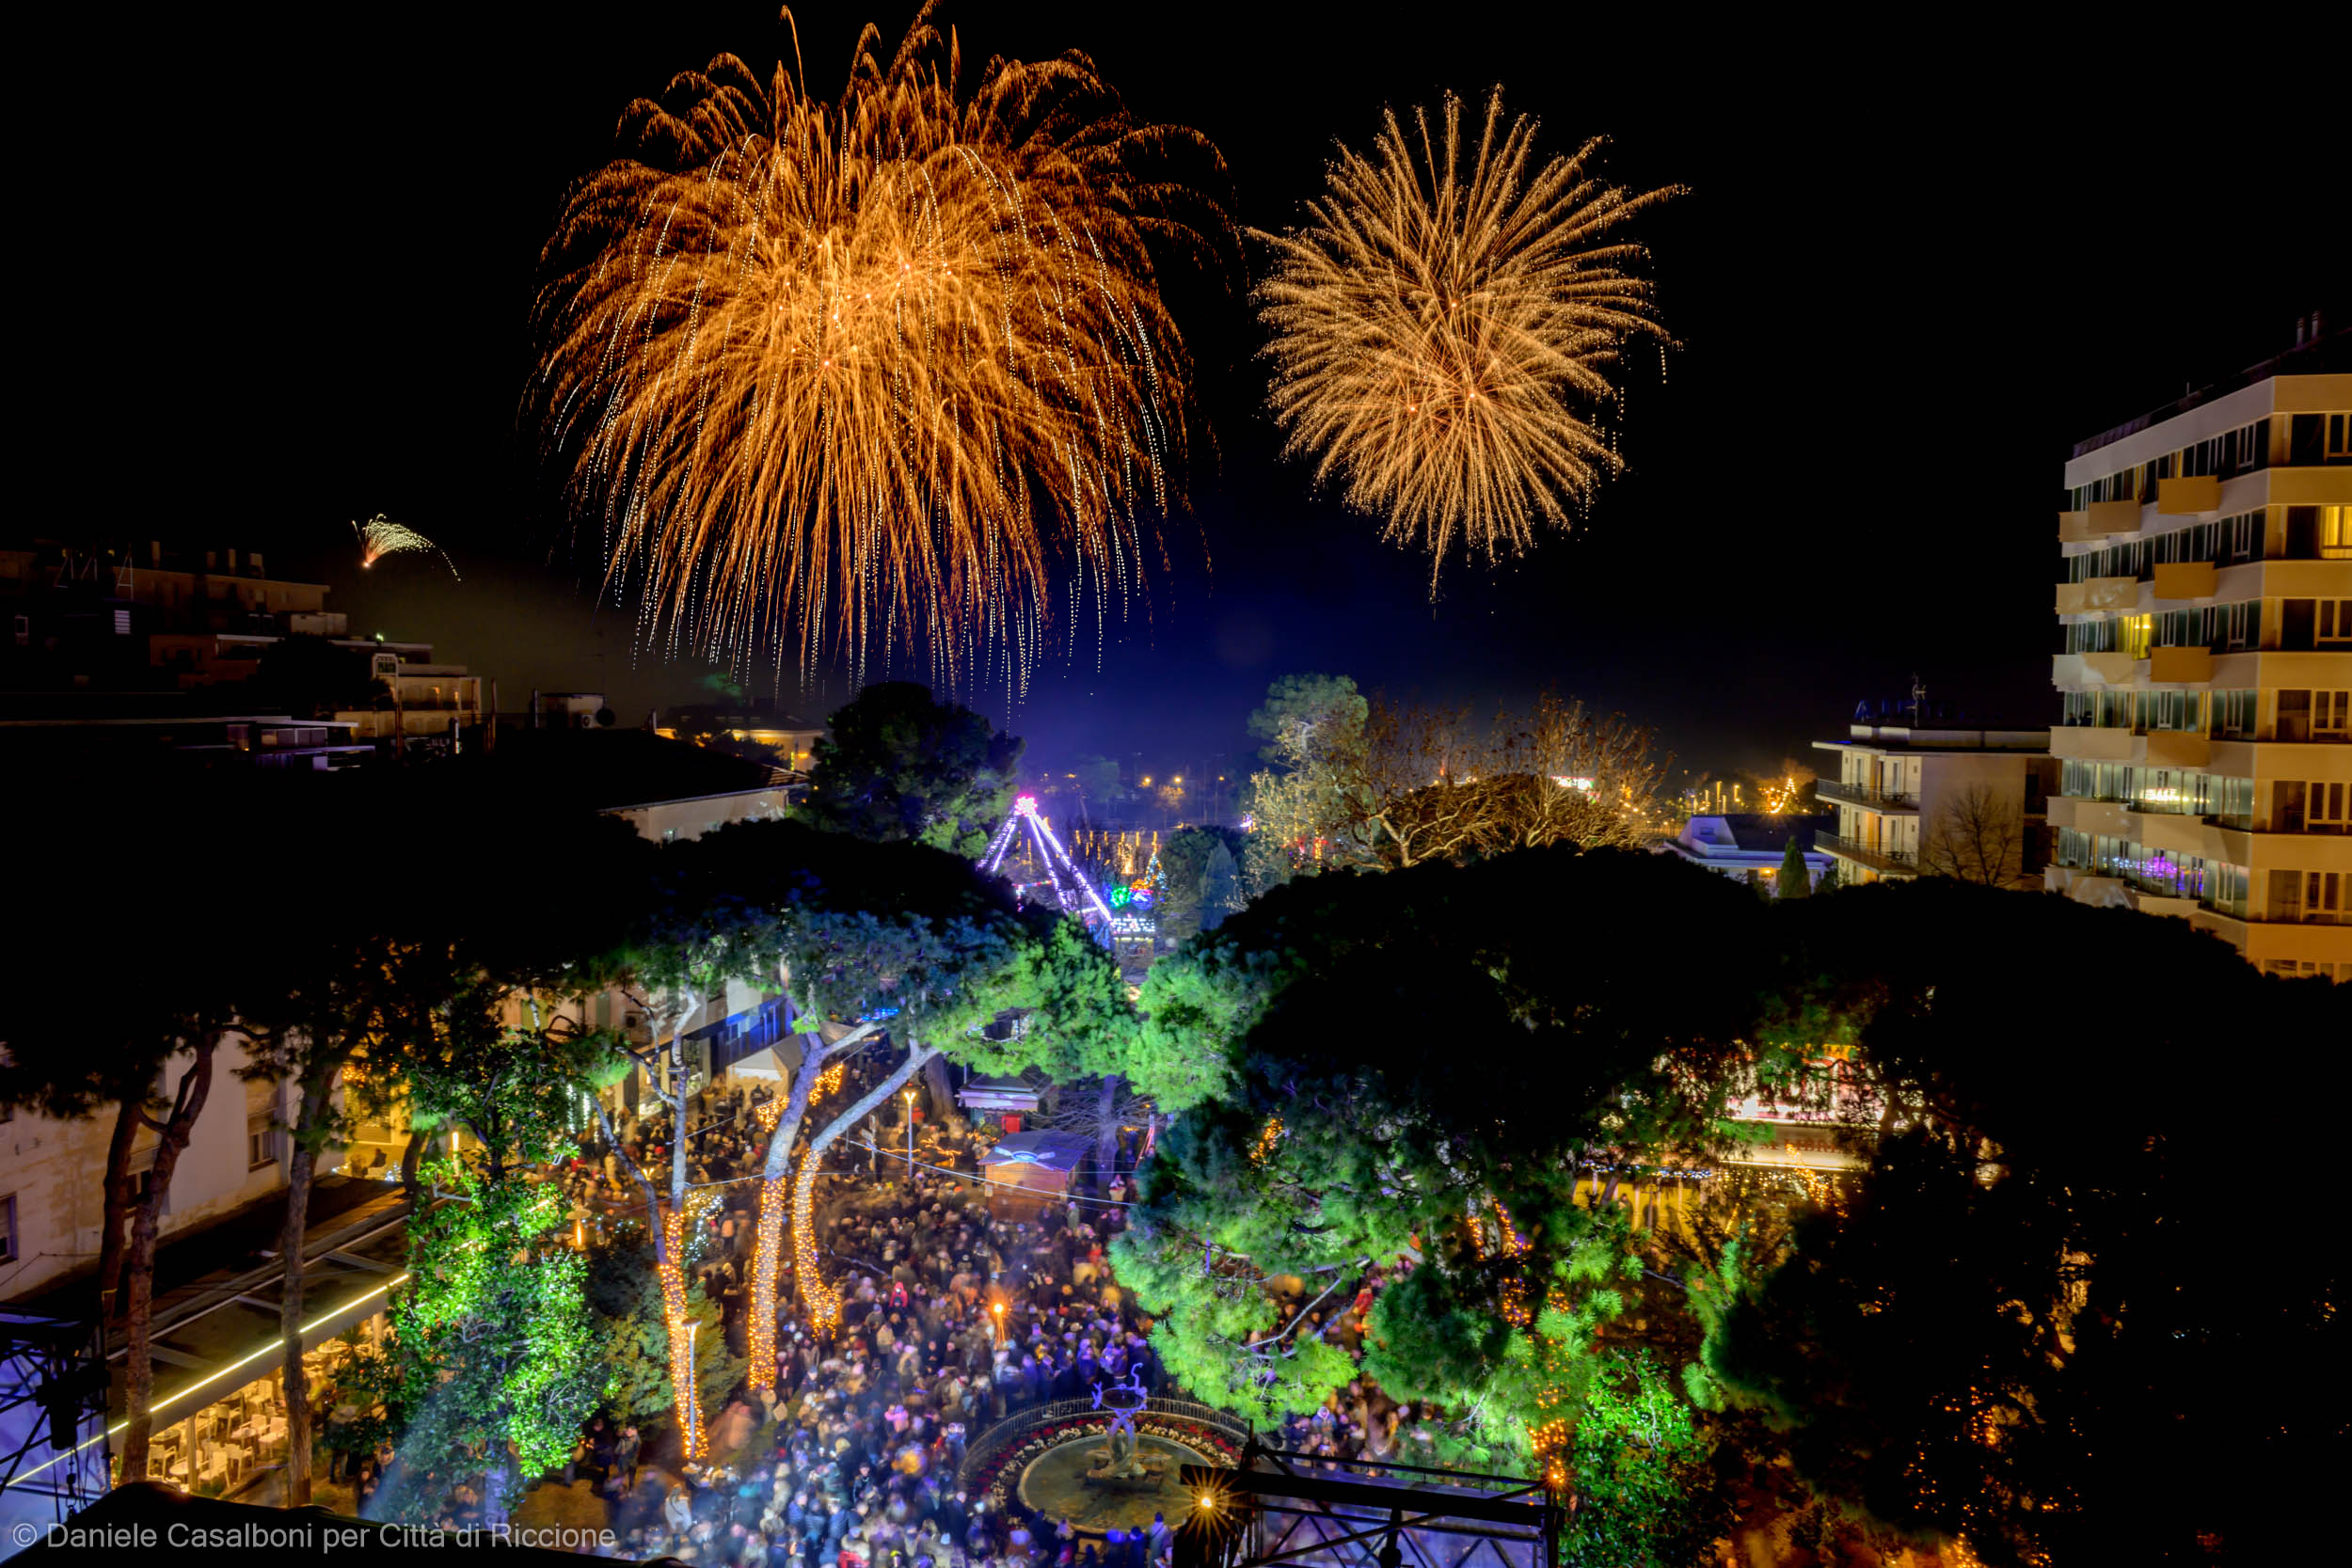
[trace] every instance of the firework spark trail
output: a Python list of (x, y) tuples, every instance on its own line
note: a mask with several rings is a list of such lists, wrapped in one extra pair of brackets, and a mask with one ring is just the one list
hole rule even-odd
[(431, 541), (380, 514), (365, 523), (353, 521), (351, 527), (361, 546), (360, 568), (367, 569), (385, 557), (403, 553), (428, 552), (440, 554), (456, 580), (463, 580), (446, 553)]
[(1647, 256), (1639, 245), (1608, 237), (1628, 218), (1674, 194), (1672, 187), (1633, 196), (1591, 175), (1597, 139), (1530, 173), (1535, 124), (1525, 117), (1506, 121), (1496, 94), (1473, 148), (1463, 147), (1460, 100), (1446, 98), (1434, 129), (1427, 112), (1415, 111), (1412, 138), (1391, 112), (1369, 157), (1343, 147), (1307, 225), (1286, 236), (1251, 231), (1274, 249), (1275, 265), (1257, 293), (1278, 376), (1269, 401), (1293, 451), (1314, 457), (1318, 483), (1338, 471), (1348, 505), (1386, 519), (1385, 539), (1425, 546), (1432, 556), (1432, 590), (1458, 534), (1471, 556), (1492, 562), (1526, 548), (1542, 520), (1566, 527), (1565, 505), (1585, 506), (1603, 477), (1623, 467), (1613, 442), (1583, 411), (1617, 396), (1606, 373), (1629, 338), (1666, 336), (1653, 315), (1650, 284), (1625, 270)]
[(1146, 238), (1210, 254), (1225, 220), (1211, 199), (1149, 173), (1173, 149), (1221, 169), (1214, 150), (1190, 131), (1137, 125), (1083, 56), (989, 64), (960, 98), (958, 40), (929, 26), (927, 11), (884, 66), (869, 25), (838, 103), (821, 103), (781, 64), (766, 86), (733, 55), (674, 79), (663, 102), (639, 101), (623, 117), (624, 155), (580, 185), (543, 259), (548, 277), (534, 310), (543, 359), (532, 395), (547, 449), (567, 468), (575, 500), (601, 528), (609, 587), (639, 597), (641, 638), (747, 664), (766, 648), (807, 671), (819, 657), (844, 657), (858, 673), (928, 643), (926, 663), (952, 688), (998, 670), (1017, 692), (1043, 650), (1056, 573), (1124, 600), (1150, 514), (1171, 503), (1168, 469), (1182, 455), (1189, 366), (1159, 291)]

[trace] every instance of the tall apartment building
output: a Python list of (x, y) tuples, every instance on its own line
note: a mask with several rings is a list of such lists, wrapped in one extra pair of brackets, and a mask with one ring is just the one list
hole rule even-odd
[(1985, 725), (1915, 697), (1911, 704), (1859, 707), (1844, 741), (1814, 741), (1815, 748), (1835, 755), (1835, 772), (1825, 764), (1814, 791), (1821, 807), (1836, 809), (1836, 832), (1816, 834), (1813, 847), (1839, 862), (1839, 880), (1846, 885), (1917, 877), (1923, 870), (1992, 885), (2012, 886), (2035, 873), (2043, 858), (2045, 799), (2052, 773), (2046, 729)]
[(2313, 321), (2291, 353), (2078, 445), (2065, 468), (2066, 506), (2058, 520), (2065, 573), (2055, 593), (2064, 648), (2053, 660), (2063, 713), (2050, 748), (2061, 760), (2059, 788), (2048, 804), (2056, 848), (2044, 885), (2078, 899), (2179, 916), (2229, 941), (2265, 972), (2352, 979), (2352, 333), (2320, 334)]

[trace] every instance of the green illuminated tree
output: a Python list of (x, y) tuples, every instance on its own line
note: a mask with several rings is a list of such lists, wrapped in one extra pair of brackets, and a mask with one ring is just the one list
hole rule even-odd
[[(433, 1517), (456, 1481), (479, 1477), (492, 1508), (509, 1507), (526, 1483), (564, 1459), (607, 1384), (606, 1339), (587, 1307), (584, 1262), (565, 1243), (566, 1206), (549, 1170), (570, 1152), (579, 1106), (621, 1066), (610, 1037), (580, 1022), (580, 999), (612, 974), (617, 934), (588, 899), (523, 931), (458, 927), (459, 941), (388, 946), (385, 958), (407, 982), (379, 1018), (387, 1059), (397, 1057), (412, 1126), (424, 1137), (461, 1128), (469, 1136), (465, 1155), (430, 1162), (423, 1170), (439, 1201), (421, 1205), (409, 1223), (411, 1284), (393, 1300), (389, 1345), (359, 1366), (354, 1388), (380, 1405), (380, 1432), (395, 1438), (402, 1480), (387, 1493), (398, 1517)], [(378, 1434), (364, 1423), (353, 1436), (363, 1443)]]
[[(1146, 1173), (1145, 1204), (1114, 1250), (1120, 1276), (1160, 1319), (1154, 1339), (1169, 1370), (1195, 1395), (1259, 1418), (1311, 1409), (1356, 1370), (1352, 1358), (1313, 1324), (1347, 1304), (1370, 1268), (1411, 1263), (1377, 1298), (1361, 1364), (1396, 1399), (1439, 1401), (1449, 1417), (1436, 1442), (1443, 1456), (1487, 1465), (1535, 1465), (1565, 1451), (1550, 1421), (1581, 1433), (1590, 1392), (1613, 1374), (1595, 1348), (1605, 1325), (1622, 1317), (1642, 1276), (1642, 1254), (1615, 1211), (1577, 1201), (1578, 1173), (1593, 1158), (1706, 1145), (1754, 1003), (1757, 907), (1717, 878), (1648, 856), (1540, 850), (1369, 878), (1316, 878), (1276, 890), (1155, 967), (1145, 991), (1146, 1033), (1173, 1029), (1226, 1064), (1219, 1092), (1180, 1117)], [(1662, 988), (1651, 983), (1651, 931), (1695, 920), (1722, 929), (1722, 961)]]
[(435, 1170), (451, 1199), (410, 1218), (410, 1283), (392, 1303), (390, 1341), (385, 1350), (362, 1360), (352, 1375), (354, 1391), (381, 1403), (385, 1428), (396, 1435), (398, 1465), (383, 1492), (391, 1516), (413, 1521), (437, 1517), (456, 1483), (478, 1481), (494, 1518), (512, 1506), (529, 1481), (564, 1462), (611, 1378), (605, 1344), (585, 1302), (585, 1262), (563, 1242), (565, 1214), (561, 1189), (512, 1171), (496, 1176), (485, 1167), (449, 1160)]

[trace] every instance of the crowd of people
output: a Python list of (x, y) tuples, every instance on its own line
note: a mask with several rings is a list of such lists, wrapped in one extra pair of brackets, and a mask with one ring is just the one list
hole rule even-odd
[[(1160, 1393), (1165, 1380), (1144, 1318), (1110, 1274), (1104, 1249), (1124, 1224), (1140, 1139), (1123, 1136), (1103, 1196), (1089, 1183), (1050, 1201), (996, 1188), (978, 1174), (992, 1133), (939, 1107), (908, 1148), (908, 1122), (872, 1118), (839, 1145), (819, 1190), (820, 1265), (840, 1304), (837, 1322), (813, 1322), (795, 1290), (787, 1256), (779, 1287), (776, 1386), (719, 1400), (706, 1463), (680, 1463), (672, 1434), (605, 1412), (583, 1432), (573, 1467), (608, 1502), (616, 1555), (771, 1568), (1163, 1568), (1172, 1545), (1167, 1525), (1094, 1539), (1061, 1522), (969, 1495), (958, 1483), (969, 1445), (998, 1420), (1116, 1382)], [(768, 1085), (740, 1083), (707, 1088), (689, 1100), (689, 1180), (723, 1195), (707, 1215), (694, 1271), (737, 1356), (747, 1352), (749, 1285)], [(666, 1186), (672, 1131), (666, 1106), (615, 1110), (616, 1150), (596, 1128), (563, 1179), (583, 1228), (642, 1223), (644, 1198), (629, 1165)], [(1414, 1418), (1362, 1379), (1283, 1433), (1283, 1446), (1328, 1460), (1391, 1457), (1412, 1439)], [(1357, 1354), (1376, 1278), (1304, 1324)], [(856, 1062), (828, 1101), (851, 1102), (883, 1067)], [(917, 1121), (916, 1101), (894, 1097), (888, 1105)], [(479, 1499), (454, 1499), (459, 1523)]]
[[(818, 1231), (826, 1282), (841, 1300), (837, 1323), (812, 1323), (787, 1277), (780, 1281), (775, 1388), (737, 1394), (711, 1426), (713, 1463), (658, 1470), (636, 1428), (602, 1418), (585, 1434), (578, 1466), (614, 1501), (617, 1555), (788, 1568), (1152, 1568), (1170, 1551), (1166, 1525), (1125, 1540), (1082, 1538), (1069, 1525), (995, 1509), (957, 1485), (968, 1443), (995, 1421), (1112, 1381), (1159, 1389), (1164, 1378), (1142, 1320), (1109, 1274), (1104, 1249), (1122, 1224), (1136, 1139), (1123, 1139), (1106, 1196), (996, 1198), (977, 1171), (991, 1133), (943, 1114), (922, 1123), (910, 1166), (905, 1122), (872, 1119), (842, 1142), (819, 1191)], [(765, 1085), (707, 1090), (690, 1103), (690, 1180), (726, 1184), (695, 1267), (706, 1292), (721, 1306), (730, 1348), (743, 1352)], [(625, 1223), (643, 1201), (615, 1150), (596, 1148), (566, 1179), (583, 1223)], [(627, 1160), (666, 1172), (670, 1119), (657, 1104), (615, 1122)], [(882, 1066), (858, 1064), (828, 1101), (853, 1101)]]

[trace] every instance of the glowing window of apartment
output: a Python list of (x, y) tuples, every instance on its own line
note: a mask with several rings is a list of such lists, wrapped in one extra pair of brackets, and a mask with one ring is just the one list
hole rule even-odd
[(2318, 554), (2323, 559), (2352, 559), (2352, 506), (2330, 505), (2319, 508)]
[(2344, 912), (2343, 873), (2312, 871), (2307, 873), (2301, 913), (2303, 919), (2332, 923), (2340, 920)]

